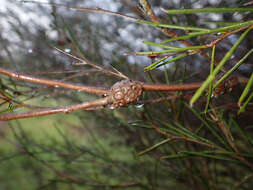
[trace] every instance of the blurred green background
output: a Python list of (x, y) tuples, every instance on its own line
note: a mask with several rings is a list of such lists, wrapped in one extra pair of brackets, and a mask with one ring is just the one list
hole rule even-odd
[[(131, 189), (212, 189), (252, 189), (253, 185), (252, 179), (253, 175), (252, 101), (244, 113), (237, 115), (236, 103), (243, 89), (240, 85), (233, 92), (221, 96), (210, 103), (211, 107), (205, 115), (203, 111), (205, 106), (205, 97), (192, 108), (188, 104), (189, 100), (187, 96), (156, 103), (135, 105), (114, 110), (106, 109), (87, 111), (79, 111), (69, 114), (60, 114), (42, 117), (17, 120), (6, 122), (0, 121), (0, 189)], [(163, 50), (163, 48), (141, 42), (146, 41), (158, 43), (170, 38), (157, 28), (141, 24), (119, 17), (98, 13), (90, 13), (67, 8), (63, 6), (34, 3), (26, 3), (15, 0), (4, 1), (0, 11), (0, 66), (10, 70), (39, 77), (81, 84), (108, 88), (119, 79), (99, 71), (88, 65), (81, 64), (76, 60), (54, 49), (55, 47), (80, 58), (85, 58), (112, 71), (116, 69), (132, 79), (148, 82), (167, 83), (177, 83), (203, 81), (209, 73), (209, 61), (197, 54), (185, 57), (179, 61), (168, 64), (149, 72), (143, 72), (145, 68), (157, 59), (146, 56), (134, 56), (133, 52)], [(0, 113), (26, 111), (27, 109), (8, 102), (2, 97), (6, 96), (20, 103), (39, 106), (59, 106), (75, 104), (96, 99), (98, 96), (66, 89), (54, 88), (22, 81), (0, 75), (1, 96), (0, 105)], [(232, 23), (252, 20), (252, 12), (215, 13), (180, 15), (167, 15), (159, 8), (170, 9), (221, 7), (231, 8), (242, 7), (253, 7), (246, 1), (239, 0), (203, 1), (167, 1), (157, 0), (150, 2), (152, 8), (162, 23), (175, 25), (214, 28)], [(101, 8), (142, 19), (151, 20), (142, 11), (140, 1), (114, 0), (101, 1), (97, 0), (66, 0), (49, 2), (76, 7)], [(253, 36), (251, 31), (225, 67), (230, 68), (252, 48)], [(236, 33), (217, 45), (216, 57), (221, 60), (239, 37), (241, 33)], [(252, 74), (252, 54), (239, 69), (237, 73), (247, 78)], [(189, 39), (194, 45), (205, 44), (218, 38), (216, 33)], [(152, 100), (166, 96), (167, 93), (144, 93), (142, 100)], [(179, 41), (174, 41), (170, 45), (181, 47)], [(179, 30), (178, 34), (183, 35), (185, 31)], [(176, 94), (182, 95), (183, 91)]]

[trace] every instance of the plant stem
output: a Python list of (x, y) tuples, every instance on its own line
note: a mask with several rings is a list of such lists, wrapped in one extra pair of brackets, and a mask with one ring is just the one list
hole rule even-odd
[(42, 84), (55, 87), (59, 87), (71, 89), (88, 92), (89, 93), (99, 94), (103, 94), (107, 93), (107, 90), (102, 88), (96, 87), (98, 88), (80, 85), (72, 84), (64, 82), (62, 82), (54, 80), (49, 80), (35, 77), (27, 75), (19, 74), (18, 73), (6, 70), (7, 69), (0, 68), (0, 73), (17, 79), (31, 82), (35, 83)]
[(203, 83), (198, 83), (182, 84), (167, 85), (165, 84), (153, 84), (143, 83), (142, 86), (143, 86), (143, 90), (148, 91), (177, 91), (184, 90), (182, 91), (189, 90), (195, 90), (199, 88), (202, 84)]

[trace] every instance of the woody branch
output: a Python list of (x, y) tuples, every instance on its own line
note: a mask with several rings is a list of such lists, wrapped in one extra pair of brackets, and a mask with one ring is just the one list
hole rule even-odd
[[(113, 108), (123, 107), (136, 102), (139, 97), (141, 96), (143, 91), (179, 91), (196, 90), (200, 87), (202, 83), (178, 84), (171, 85), (161, 84), (150, 84), (137, 81), (128, 80), (123, 80), (116, 83), (108, 90), (100, 87), (90, 87), (62, 82), (53, 80), (43, 79), (31, 76), (20, 74), (0, 68), (0, 74), (6, 75), (19, 80), (23, 80), (35, 83), (43, 84), (56, 87), (54, 86), (65, 88), (84, 91), (90, 93), (99, 94), (103, 94), (104, 98), (98, 99), (94, 101), (89, 102), (85, 102), (81, 104), (52, 108), (46, 108), (31, 112), (16, 113), (0, 114), (0, 120), (8, 120), (33, 117), (55, 114), (60, 113), (68, 113), (79, 110), (90, 109), (99, 107), (104, 106), (109, 106)], [(226, 81), (221, 84), (216, 92), (216, 93), (220, 93), (220, 91), (227, 91), (226, 88), (232, 88), (237, 85), (238, 81), (234, 79), (231, 81)]]

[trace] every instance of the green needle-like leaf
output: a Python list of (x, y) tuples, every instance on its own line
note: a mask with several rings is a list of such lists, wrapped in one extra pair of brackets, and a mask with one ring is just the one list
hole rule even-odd
[(168, 14), (184, 14), (201, 13), (234, 13), (253, 12), (253, 8), (203, 8), (199, 9), (185, 9), (179, 10), (181, 9), (166, 10), (164, 9), (162, 10)]
[(224, 57), (217, 66), (214, 70), (212, 74), (209, 75), (200, 88), (196, 91), (194, 95), (190, 101), (190, 102), (191, 107), (204, 92), (207, 87), (215, 78), (215, 77), (221, 69), (228, 59), (230, 59), (230, 58), (241, 42), (246, 36), (248, 33), (252, 28), (253, 27), (250, 27), (242, 34), (238, 40), (226, 54)]
[(251, 100), (253, 97), (253, 92), (252, 92), (243, 105), (238, 112), (238, 114), (239, 114), (244, 111), (247, 105)]
[(253, 49), (252, 49), (240, 60), (238, 60), (240, 61), (227, 72), (226, 73), (226, 74), (219, 79), (214, 86), (214, 88), (215, 88), (221, 84), (225, 79), (229, 77), (229, 75), (231, 75), (239, 66), (243, 64), (245, 60), (246, 60), (251, 53), (253, 53)]
[(145, 68), (145, 71), (150, 71), (154, 69), (169, 63), (174, 62), (178, 60), (183, 58), (184, 57), (188, 55), (189, 54), (185, 53), (181, 55), (180, 55), (168, 60), (169, 61), (161, 62), (167, 59), (167, 57), (165, 57), (156, 62)]
[(167, 139), (166, 139), (148, 148), (138, 153), (139, 157), (140, 156), (146, 153), (155, 149), (156, 148), (157, 148), (162, 145), (170, 141), (172, 139), (169, 138)]
[(199, 36), (208, 34), (224, 32), (227, 32), (231, 30), (235, 30), (241, 28), (245, 26), (251, 25), (253, 24), (253, 20), (250, 20), (250, 21), (238, 23), (239, 24), (233, 24), (229, 26), (219, 28), (206, 31), (203, 31), (190, 33), (186, 35), (174, 38), (172, 38), (168, 40), (161, 42), (161, 44), (164, 43), (171, 42), (173, 41), (186, 39)]
[(202, 28), (190, 26), (181, 26), (175, 25), (163, 24), (151, 22), (140, 22), (140, 24), (145, 24), (150, 25), (156, 27), (168, 28), (173, 29), (187, 30), (198, 31), (208, 31), (210, 30), (206, 28)]

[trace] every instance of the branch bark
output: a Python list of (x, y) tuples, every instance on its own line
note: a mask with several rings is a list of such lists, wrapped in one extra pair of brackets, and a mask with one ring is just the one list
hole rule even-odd
[(72, 84), (64, 82), (57, 81), (55, 80), (51, 80), (34, 77), (29, 75), (25, 75), (10, 71), (6, 70), (7, 69), (0, 68), (0, 73), (17, 79), (31, 82), (35, 83), (42, 84), (55, 87), (59, 87), (71, 89), (75, 90), (84, 91), (90, 93), (99, 94), (103, 94), (107, 93), (108, 90), (104, 89), (105, 88), (83, 86), (83, 85)]
[(18, 113), (14, 113), (0, 114), (0, 121), (5, 121), (17, 119), (35, 117), (49, 115), (60, 113), (64, 113), (66, 114), (70, 113), (74, 111), (81, 110), (93, 107), (102, 106), (107, 105), (108, 103), (108, 97), (104, 98), (89, 102), (85, 102), (81, 104), (74, 105), (61, 107), (51, 108), (28, 112)]

